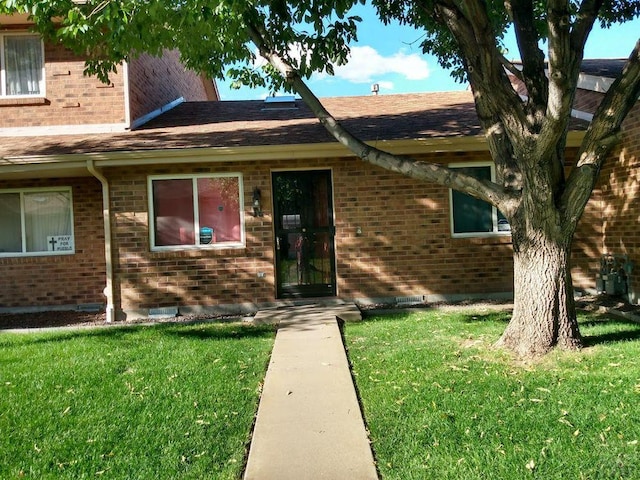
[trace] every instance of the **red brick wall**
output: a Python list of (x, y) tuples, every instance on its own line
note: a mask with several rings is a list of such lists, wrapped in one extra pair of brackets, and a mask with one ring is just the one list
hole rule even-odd
[(640, 299), (640, 159), (640, 104), (637, 104), (623, 124), (623, 139), (620, 145), (612, 154), (601, 174), (599, 184), (603, 192), (603, 238), (604, 252), (616, 255), (628, 255), (635, 265), (635, 269), (630, 278), (631, 301), (638, 303)]
[[(122, 124), (126, 121), (123, 66), (119, 68), (117, 73), (110, 74), (110, 85), (105, 85), (95, 77), (84, 76), (84, 60), (59, 45), (45, 44), (45, 86), (46, 94), (44, 100), (0, 98), (0, 128), (69, 125)], [(179, 52), (166, 50), (163, 57), (158, 58), (143, 54), (129, 63), (128, 67), (131, 114), (132, 121), (181, 97), (188, 101), (208, 100), (206, 91), (200, 76), (184, 68), (180, 62)]]
[[(469, 294), (507, 292), (513, 289), (512, 252), (509, 237), (469, 238), (451, 238), (449, 189), (433, 184), (419, 181), (353, 160), (339, 163), (334, 170), (335, 200), (338, 260), (339, 294), (345, 298), (406, 296), (429, 294)], [(430, 155), (426, 160), (436, 162), (463, 162), (488, 159), (487, 154)], [(363, 236), (356, 236), (356, 227), (362, 227)]]
[[(509, 237), (469, 238), (451, 238), (449, 196), (446, 188), (410, 179), (353, 159), (205, 164), (196, 166), (115, 168), (106, 171), (112, 187), (112, 211), (116, 304), (131, 312), (170, 306), (213, 306), (248, 303), (267, 303), (275, 300), (271, 181), (271, 170), (330, 168), (333, 174), (338, 293), (341, 298), (372, 298), (401, 296), (500, 293), (513, 290), (512, 253)], [(246, 248), (171, 252), (151, 252), (149, 247), (147, 175), (206, 172), (242, 172), (244, 187)], [(77, 253), (70, 256), (15, 258), (0, 258), (0, 278), (7, 279), (0, 288), (0, 307), (68, 305), (105, 302), (102, 294), (105, 276), (100, 184), (92, 178), (35, 182), (1, 182), (0, 188), (69, 185), (73, 187), (76, 245)], [(604, 201), (597, 192), (585, 212), (574, 246), (574, 278), (576, 285), (593, 288), (602, 241), (601, 221)], [(425, 160), (447, 163), (487, 160), (485, 153), (426, 155)], [(254, 218), (250, 212), (253, 187), (261, 188), (265, 217)], [(613, 229), (609, 224), (608, 237), (613, 241)], [(362, 235), (356, 236), (356, 227), (361, 227)], [(265, 272), (265, 278), (258, 278), (258, 272)]]
[[(449, 198), (447, 189), (416, 181), (352, 159), (270, 162), (173, 167), (114, 169), (106, 170), (112, 186), (112, 212), (114, 223), (114, 250), (120, 252), (116, 267), (119, 276), (120, 300), (123, 311), (131, 311), (170, 306), (218, 305), (271, 302), (275, 300), (273, 232), (271, 210), (271, 170), (329, 168), (333, 170), (338, 287), (338, 296), (345, 298), (367, 298), (433, 294), (468, 294), (512, 291), (512, 266), (510, 241), (508, 237), (477, 239), (452, 239), (450, 233)], [(147, 175), (210, 172), (239, 172), (243, 173), (246, 238), (246, 248), (202, 251), (149, 252)], [(254, 186), (261, 189), (265, 217), (255, 218), (251, 214), (251, 197)], [(486, 159), (479, 154), (431, 158), (444, 162)], [(357, 237), (355, 231), (359, 225), (364, 235)], [(258, 278), (258, 272), (266, 272), (265, 278)]]
[(599, 264), (603, 249), (603, 211), (604, 205), (603, 196), (600, 188), (596, 187), (593, 192), (578, 225), (572, 246), (572, 275), (574, 288), (590, 291), (596, 288), (596, 276), (599, 270)]
[[(262, 187), (264, 205), (269, 201), (268, 170), (260, 169), (254, 164), (242, 166), (246, 212), (245, 211), (246, 249), (200, 250), (173, 252), (151, 252), (149, 246), (147, 186), (147, 175), (173, 173), (238, 172), (241, 166), (230, 164), (223, 165), (178, 168), (130, 169), (114, 169), (108, 171), (112, 188), (113, 248), (120, 254), (114, 265), (119, 277), (116, 286), (120, 293), (116, 301), (121, 303), (121, 308), (128, 311), (169, 306), (210, 306), (251, 302), (263, 303), (273, 301), (273, 264), (272, 235), (269, 217), (255, 218), (249, 213), (253, 185)], [(258, 279), (258, 271), (267, 273), (267, 279)]]
[(188, 101), (197, 101), (208, 100), (201, 77), (190, 70), (186, 70), (180, 61), (180, 52), (165, 50), (163, 57), (159, 58), (144, 54), (130, 61), (128, 67), (129, 72), (131, 117), (132, 121), (145, 115), (181, 97)]
[(74, 218), (75, 254), (69, 255), (0, 258), (0, 308), (32, 307), (71, 306), (86, 304), (105, 304), (103, 292), (105, 284), (104, 235), (102, 215), (102, 191), (99, 182), (92, 178), (77, 178), (73, 179), (45, 179), (37, 181), (0, 181), (0, 189), (63, 186), (72, 187)]
[(84, 61), (63, 47), (47, 44), (45, 48), (45, 76), (46, 102), (40, 104), (24, 105), (25, 99), (0, 98), (0, 128), (63, 125), (102, 124), (125, 123), (123, 79), (121, 71), (111, 75), (111, 85), (105, 85), (94, 77), (83, 76)]

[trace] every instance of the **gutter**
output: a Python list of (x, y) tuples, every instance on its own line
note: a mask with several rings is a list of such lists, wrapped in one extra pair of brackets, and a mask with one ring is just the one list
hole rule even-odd
[(106, 322), (111, 324), (115, 319), (114, 289), (113, 286), (113, 268), (112, 259), (111, 236), (110, 203), (110, 197), (108, 180), (101, 172), (97, 170), (92, 159), (88, 159), (86, 162), (87, 169), (95, 178), (99, 180), (102, 186), (103, 212), (105, 246), (106, 285), (104, 291), (107, 300), (106, 311)]
[[(143, 146), (139, 149), (50, 154), (22, 155), (0, 155), (0, 171), (4, 170), (11, 171), (18, 166), (23, 169), (36, 167), (44, 168), (52, 164), (56, 169), (63, 165), (85, 168), (84, 161), (95, 161), (96, 168), (120, 166), (137, 166), (180, 163), (206, 163), (269, 160), (347, 157), (357, 156), (337, 141), (316, 143), (237, 146), (224, 146), (149, 148)], [(472, 136), (451, 136), (393, 140), (372, 140), (364, 143), (392, 153), (402, 155), (468, 151), (489, 151), (485, 136), (481, 134)], [(587, 131), (568, 131), (566, 147), (579, 147)]]

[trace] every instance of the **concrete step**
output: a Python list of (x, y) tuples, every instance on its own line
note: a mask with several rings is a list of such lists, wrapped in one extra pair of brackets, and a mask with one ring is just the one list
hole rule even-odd
[(360, 309), (353, 303), (345, 303), (324, 305), (320, 303), (305, 305), (287, 306), (271, 308), (258, 311), (253, 320), (254, 322), (259, 323), (277, 324), (291, 320), (296, 321), (302, 318), (311, 319), (309, 318), (320, 317), (338, 318), (345, 322), (359, 321), (363, 319)]

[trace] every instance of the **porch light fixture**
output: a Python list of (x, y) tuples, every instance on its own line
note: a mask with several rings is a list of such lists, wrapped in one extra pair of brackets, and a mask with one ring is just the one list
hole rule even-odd
[(259, 188), (254, 186), (252, 198), (253, 204), (253, 213), (254, 217), (261, 217), (263, 216), (263, 212), (261, 206), (261, 192)]

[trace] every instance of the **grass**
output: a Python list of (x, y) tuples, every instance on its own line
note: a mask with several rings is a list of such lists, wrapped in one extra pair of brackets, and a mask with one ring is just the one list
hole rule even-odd
[(42, 334), (0, 334), (0, 478), (96, 478), (141, 479), (238, 478), (242, 471), (245, 453), (274, 336), (273, 328), (233, 324), (204, 324), (185, 326), (163, 324), (152, 327), (126, 327)]
[(538, 362), (520, 363), (492, 347), (508, 321), (508, 313), (475, 314), (436, 311), (380, 318), (346, 326), (345, 336), (380, 472), (384, 479), (589, 479), (627, 479), (640, 477), (640, 325), (610, 318), (591, 316), (581, 318), (581, 330), (588, 346), (580, 352), (553, 352)]

